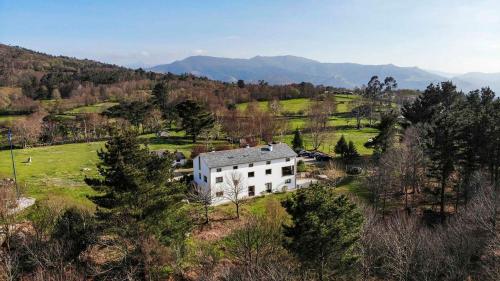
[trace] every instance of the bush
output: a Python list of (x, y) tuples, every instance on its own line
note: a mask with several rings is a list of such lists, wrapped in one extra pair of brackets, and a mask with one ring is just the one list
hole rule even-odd
[(299, 160), (297, 163), (297, 172), (305, 172), (306, 170), (306, 166), (304, 161), (303, 160)]

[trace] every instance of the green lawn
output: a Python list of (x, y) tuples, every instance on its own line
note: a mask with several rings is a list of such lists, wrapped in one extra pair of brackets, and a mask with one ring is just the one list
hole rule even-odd
[(119, 104), (115, 102), (103, 102), (105, 103), (100, 103), (88, 106), (77, 107), (64, 113), (68, 114), (72, 114), (91, 113), (101, 113), (113, 106)]
[[(347, 141), (353, 141), (358, 151), (361, 155), (370, 155), (374, 152), (371, 148), (367, 148), (363, 145), (368, 141), (368, 139), (372, 138), (378, 134), (378, 129), (365, 127), (359, 130), (352, 128), (334, 130), (333, 132), (329, 132), (324, 143), (320, 146), (319, 150), (328, 153), (333, 153), (333, 150), (336, 143), (341, 136), (344, 135)], [(303, 138), (306, 149), (312, 149), (311, 138), (309, 134), (304, 134)], [(284, 138), (277, 137), (277, 140), (290, 144), (291, 144), (293, 137), (293, 133), (288, 135), (284, 136)]]
[[(280, 204), (281, 201), (292, 195), (294, 191), (284, 193), (276, 193), (257, 197), (244, 201), (240, 209), (243, 216), (250, 214), (257, 215), (262, 215), (266, 213), (266, 208), (269, 204), (276, 203)], [(352, 196), (364, 201), (368, 200), (369, 196), (369, 191), (362, 187), (360, 178), (354, 177), (349, 177), (342, 183), (331, 190), (338, 195), (342, 194)], [(234, 214), (234, 205), (230, 203), (215, 206), (214, 208), (217, 212), (224, 213), (229, 217)]]

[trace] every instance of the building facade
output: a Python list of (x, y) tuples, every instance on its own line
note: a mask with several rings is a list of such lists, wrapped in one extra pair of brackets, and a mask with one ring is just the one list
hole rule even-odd
[[(258, 196), (268, 193), (285, 191), (296, 188), (296, 159), (297, 155), (288, 145), (281, 143), (260, 147), (251, 147), (222, 151), (203, 153), (193, 159), (194, 182), (206, 191), (211, 193), (213, 197), (213, 204), (217, 204), (229, 202), (230, 198), (234, 196), (234, 192), (237, 188), (240, 198)], [(233, 187), (236, 179), (239, 188)]]

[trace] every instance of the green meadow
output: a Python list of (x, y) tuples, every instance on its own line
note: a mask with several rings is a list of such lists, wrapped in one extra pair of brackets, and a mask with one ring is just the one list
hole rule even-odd
[[(310, 106), (312, 102), (309, 98), (300, 98), (296, 99), (292, 99), (279, 101), (283, 112), (292, 112), (296, 113), (300, 111), (306, 113)], [(348, 111), (347, 105), (353, 100), (359, 98), (359, 96), (353, 95), (335, 95), (336, 109), (337, 113), (344, 113)], [(258, 107), (262, 110), (268, 110), (268, 103), (269, 102), (265, 101), (258, 102)], [(246, 109), (249, 103), (239, 103), (236, 108), (242, 111)]]
[[(39, 200), (52, 201), (56, 203), (93, 209), (92, 203), (87, 199), (87, 195), (93, 194), (93, 190), (84, 183), (85, 177), (93, 177), (99, 175), (96, 166), (99, 161), (96, 152), (104, 147), (104, 142), (93, 142), (89, 143), (79, 143), (20, 149), (13, 150), (19, 184), (24, 193)], [(150, 150), (165, 149), (172, 151), (178, 150), (189, 156), (193, 145), (186, 139), (174, 136), (167, 139), (159, 139), (151, 135), (146, 135), (142, 138), (148, 139)], [(0, 154), (0, 174), (4, 177), (12, 178), (13, 174), (10, 151), (4, 149)], [(33, 160), (28, 163), (29, 156)]]

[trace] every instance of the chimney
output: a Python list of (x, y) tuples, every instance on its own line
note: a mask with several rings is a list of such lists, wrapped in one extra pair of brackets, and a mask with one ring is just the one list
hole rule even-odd
[(270, 142), (270, 144), (268, 144), (268, 149), (269, 151), (273, 151), (273, 146)]

